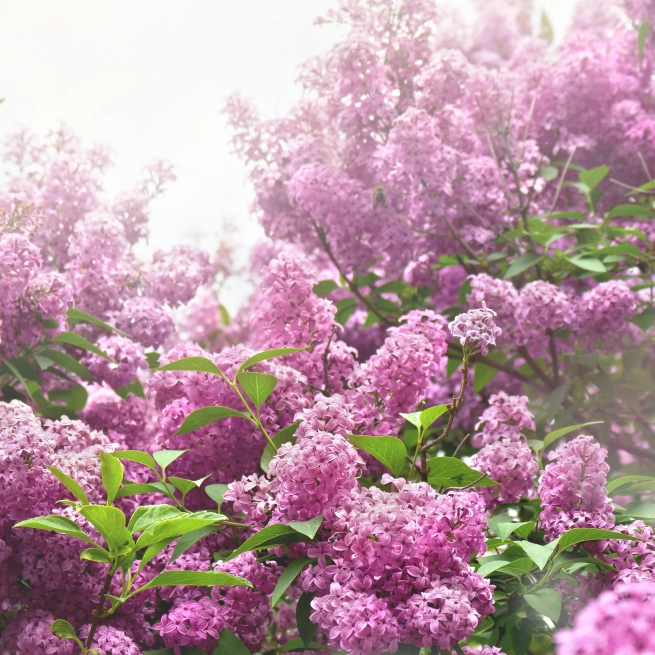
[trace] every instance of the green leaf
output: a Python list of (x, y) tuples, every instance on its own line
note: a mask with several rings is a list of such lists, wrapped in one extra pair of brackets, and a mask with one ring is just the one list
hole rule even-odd
[(579, 173), (579, 180), (591, 190), (595, 188), (608, 174), (610, 170), (608, 166), (604, 165), (592, 169), (586, 170)]
[(638, 541), (638, 538), (627, 535), (610, 530), (597, 529), (593, 528), (574, 528), (565, 532), (559, 539), (559, 550), (563, 551), (567, 548), (573, 545), (589, 541), (604, 540), (627, 540)]
[(412, 413), (400, 413), (400, 415), (413, 425), (419, 429), (421, 429), (421, 418), (420, 416), (421, 412), (414, 412)]
[(238, 382), (248, 397), (255, 405), (258, 408), (266, 401), (276, 387), (278, 381), (276, 376), (268, 374), (255, 372), (242, 372), (237, 375)]
[(109, 553), (105, 549), (99, 548), (91, 548), (83, 551), (80, 555), (80, 559), (104, 563), (110, 563), (111, 559)]
[(498, 522), (491, 527), (491, 520), (489, 521), (491, 529), (503, 540), (507, 540), (510, 535), (515, 532), (525, 538), (531, 533), (535, 525), (535, 521), (521, 522), (514, 523), (510, 521)]
[(173, 476), (169, 476), (168, 480), (173, 486), (181, 492), (184, 496), (194, 489), (200, 488), (202, 484), (209, 476), (205, 476), (204, 478), (197, 480), (190, 480)]
[(286, 591), (304, 569), (311, 564), (315, 563), (318, 560), (307, 557), (301, 557), (294, 560), (284, 569), (277, 582), (271, 598), (271, 603), (273, 608), (283, 596)]
[[(498, 559), (493, 558), (489, 557), (483, 557), (480, 561), (480, 565), (476, 572), (484, 577), (488, 577), (492, 573), (502, 568), (506, 565), (510, 563), (510, 560)], [(484, 561), (486, 560), (492, 560), (490, 561)]]
[(482, 472), (472, 469), (462, 461), (456, 458), (444, 456), (430, 459), (427, 463), (429, 469), (428, 482), (433, 486), (441, 486), (449, 488), (459, 488), (471, 485), (476, 487), (483, 486), (499, 486), (499, 484), (483, 474)]
[(80, 378), (89, 381), (93, 381), (94, 377), (86, 367), (71, 356), (61, 351), (51, 349), (47, 349), (40, 353), (55, 363), (58, 366), (76, 375)]
[(107, 493), (107, 505), (111, 505), (114, 500), (122, 482), (124, 473), (123, 467), (120, 460), (108, 453), (100, 453), (99, 456), (101, 464), (101, 471), (102, 481)]
[(448, 405), (444, 404), (426, 408), (420, 412), (420, 423), (424, 430), (426, 430), (439, 418), (448, 411)]
[(75, 308), (69, 308), (67, 312), (67, 320), (70, 326), (82, 323), (93, 324), (115, 332), (129, 338), (129, 335), (117, 328), (87, 313)]
[(31, 400), (35, 401), (33, 394), (30, 384), (28, 383), (18, 369), (10, 361), (0, 357), (0, 359), (9, 370), (17, 379), (23, 387), (26, 392)]
[(499, 574), (500, 573), (511, 575), (519, 578), (529, 573), (533, 570), (535, 565), (531, 558), (525, 557), (512, 560), (510, 563), (506, 564), (498, 569)]
[(512, 261), (504, 276), (505, 279), (513, 277), (527, 270), (541, 261), (545, 256), (532, 252), (528, 252)]
[(354, 298), (349, 297), (339, 300), (336, 304), (337, 311), (335, 317), (336, 322), (343, 326), (348, 320), (354, 312), (357, 304)]
[(351, 444), (357, 448), (363, 450), (371, 455), (391, 471), (395, 476), (399, 476), (405, 466), (407, 459), (407, 451), (405, 445), (399, 438), (391, 436), (378, 436), (348, 435), (347, 437)]
[(311, 602), (315, 593), (303, 592), (298, 601), (296, 611), (296, 624), (301, 638), (305, 646), (309, 645), (314, 639), (318, 626), (310, 621), (310, 615), (312, 611)]
[(638, 314), (631, 319), (631, 322), (638, 326), (642, 331), (649, 329), (655, 321), (655, 307), (649, 307), (651, 306), (645, 308), (642, 312)]
[(246, 360), (239, 368), (238, 372), (243, 371), (263, 361), (296, 353), (307, 349), (305, 348), (293, 348), (289, 347), (287, 348), (280, 348), (263, 351), (254, 355)]
[(316, 295), (321, 297), (329, 295), (330, 293), (339, 288), (338, 284), (334, 280), (328, 279), (326, 280), (322, 280), (313, 286), (313, 293)]
[(598, 259), (587, 256), (574, 256), (565, 258), (577, 267), (594, 273), (603, 273), (607, 272), (605, 265)]
[(221, 586), (230, 587), (241, 586), (252, 587), (252, 584), (247, 580), (241, 577), (222, 572), (210, 571), (205, 572), (197, 571), (165, 571), (158, 575), (142, 587), (133, 592), (132, 595), (151, 588), (169, 586)]
[[(539, 170), (539, 175), (547, 181), (551, 181), (557, 178), (559, 174), (557, 168), (553, 166), (542, 166)], [(542, 12), (542, 16), (546, 16), (544, 12)]]
[(593, 421), (590, 422), (564, 427), (551, 432), (544, 437), (543, 444), (543, 449), (547, 448), (551, 444), (558, 439), (574, 431), (590, 426), (604, 423), (604, 421)]
[(60, 400), (64, 401), (67, 408), (74, 412), (82, 410), (85, 406), (88, 399), (88, 393), (85, 387), (78, 384), (64, 389), (56, 389), (49, 391), (48, 396), (50, 402), (55, 402)]
[(449, 380), (455, 371), (460, 367), (462, 362), (461, 359), (457, 359), (449, 357), (447, 361), (446, 370), (446, 375)]
[(217, 375), (225, 379), (227, 379), (220, 369), (210, 360), (204, 357), (195, 356), (180, 359), (154, 369), (154, 371), (188, 371), (206, 373)]
[(153, 459), (161, 468), (163, 472), (170, 464), (176, 460), (186, 452), (189, 450), (163, 450), (161, 451), (156, 451), (153, 455)]
[(219, 511), (223, 501), (223, 497), (229, 488), (227, 484), (213, 484), (205, 486), (205, 493), (213, 500), (218, 504)]
[(215, 527), (212, 524), (185, 534), (179, 538), (169, 561), (169, 564), (173, 562), (181, 555), (206, 535), (215, 531)]
[(155, 351), (145, 352), (145, 355), (148, 365), (151, 370), (158, 368), (159, 366), (160, 353)]
[[(316, 643), (318, 642), (312, 641), (309, 645), (305, 645), (301, 637), (297, 637), (289, 640), (284, 646), (280, 653), (288, 653), (293, 651), (316, 650), (326, 650), (326, 646)], [(405, 646), (399, 645), (396, 655), (403, 655), (401, 650)], [(341, 655), (346, 655), (345, 651), (332, 651)], [(413, 652), (407, 655), (415, 655)], [(416, 655), (418, 654), (418, 648), (416, 651)]]
[(547, 588), (543, 588), (524, 596), (525, 601), (540, 614), (549, 618), (555, 623), (559, 620), (562, 606), (560, 596), (555, 590)]
[(213, 652), (213, 655), (250, 655), (250, 652), (247, 646), (235, 635), (228, 629), (225, 628), (221, 632), (216, 646)]
[(135, 462), (144, 465), (153, 471), (156, 471), (156, 463), (151, 455), (142, 451), (134, 450), (125, 450), (121, 451), (116, 451), (110, 454), (117, 459)]
[(108, 546), (109, 550), (117, 550), (119, 546), (125, 542), (129, 534), (126, 528), (126, 521), (125, 516), (122, 511), (114, 507), (99, 505), (87, 505), (80, 508), (79, 513), (91, 523), (102, 536), (105, 540)]
[(161, 493), (169, 496), (173, 494), (175, 489), (172, 485), (157, 482), (153, 483), (130, 483), (120, 488), (115, 498), (121, 498), (135, 495), (153, 493)]
[(467, 277), (461, 285), (458, 291), (458, 297), (459, 301), (462, 306), (467, 306), (468, 302), (466, 297), (472, 292), (472, 284), (471, 279)]
[(254, 534), (236, 549), (226, 560), (230, 560), (244, 552), (260, 550), (279, 546), (291, 543), (299, 543), (309, 541), (307, 536), (298, 532), (289, 526), (280, 524), (273, 524), (266, 527)]
[(622, 516), (628, 516), (639, 519), (651, 520), (655, 519), (655, 503), (644, 501), (640, 501), (629, 504)]
[[(273, 442), (278, 449), (283, 444), (293, 441), (298, 427), (302, 421), (297, 421), (279, 431), (272, 439)], [(267, 473), (271, 461), (276, 454), (271, 445), (268, 442), (262, 454), (260, 462), (260, 466), (265, 473)]]
[(225, 418), (232, 417), (238, 417), (253, 421), (247, 414), (227, 407), (219, 406), (206, 406), (193, 411), (186, 417), (181, 426), (175, 434), (176, 436), (183, 435)]
[(45, 530), (69, 535), (84, 541), (95, 546), (99, 546), (95, 542), (88, 537), (74, 521), (63, 516), (54, 515), (49, 516), (35, 517), (15, 524), (13, 528), (27, 528)]
[(655, 481), (655, 478), (647, 476), (635, 475), (628, 475), (626, 476), (618, 477), (608, 482), (606, 486), (608, 493), (612, 493), (618, 489), (627, 485), (631, 485), (636, 482), (648, 482)]
[(128, 530), (132, 533), (141, 532), (148, 529), (153, 525), (160, 522), (181, 515), (180, 511), (174, 507), (164, 504), (154, 505), (141, 506), (136, 509), (132, 515), (128, 524)]
[(149, 562), (174, 541), (176, 537), (171, 537), (155, 543), (147, 547), (141, 559), (137, 572), (140, 572)]
[(213, 525), (217, 522), (225, 519), (225, 516), (217, 513), (205, 512), (197, 512), (194, 514), (186, 514), (162, 521), (152, 526), (139, 537), (136, 546), (139, 548), (161, 541), (170, 537), (176, 537), (202, 528), (206, 526)]
[(645, 43), (649, 32), (650, 26), (650, 22), (645, 21), (640, 24), (638, 35), (638, 51), (639, 59), (642, 60), (644, 55), (644, 49)]
[(82, 503), (86, 505), (89, 505), (88, 497), (79, 483), (56, 467), (52, 466), (45, 466), (72, 494), (76, 498)]
[(319, 515), (309, 520), (301, 522), (290, 522), (289, 525), (295, 531), (309, 538), (310, 540), (314, 538), (323, 521), (323, 515)]
[[(475, 393), (480, 393), (493, 379), (500, 371), (496, 368), (492, 367), (481, 361), (475, 362), (474, 371), (473, 385)], [(498, 353), (491, 353), (491, 355), (495, 355)]]
[(56, 336), (56, 341), (72, 345), (100, 356), (112, 362), (113, 361), (108, 355), (88, 341), (87, 339), (73, 332), (63, 332)]
[(550, 422), (558, 411), (562, 403), (566, 397), (570, 388), (570, 384), (568, 382), (557, 387), (549, 394), (544, 406), (546, 417), (546, 421)]
[(145, 398), (145, 393), (142, 385), (139, 379), (135, 378), (133, 382), (129, 384), (123, 386), (116, 390), (117, 395), (126, 400), (127, 400), (129, 395), (132, 394), (137, 397), (141, 398)]
[(51, 632), (57, 637), (63, 639), (72, 639), (81, 645), (79, 638), (78, 638), (72, 625), (67, 621), (60, 619), (53, 622), (50, 627)]
[(519, 541), (514, 543), (519, 547), (522, 548), (528, 557), (537, 565), (540, 570), (542, 571), (558, 544), (559, 538), (553, 541), (546, 545), (540, 545), (525, 541)]

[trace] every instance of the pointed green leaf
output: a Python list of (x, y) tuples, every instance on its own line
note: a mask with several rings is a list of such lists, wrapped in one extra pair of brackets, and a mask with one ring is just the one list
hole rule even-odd
[(310, 540), (314, 538), (323, 521), (323, 515), (319, 515), (310, 520), (301, 522), (290, 522), (289, 525), (292, 529), (308, 537)]
[(512, 261), (504, 276), (505, 279), (513, 277), (527, 270), (544, 259), (544, 256), (534, 252), (528, 252)]
[(158, 575), (141, 588), (135, 591), (132, 595), (151, 588), (167, 586), (221, 586), (230, 587), (241, 586), (252, 587), (252, 584), (247, 580), (241, 577), (222, 572), (210, 571), (205, 572), (197, 571), (165, 571)]
[(172, 543), (176, 537), (171, 537), (149, 545), (142, 556), (139, 564), (138, 571), (139, 572), (155, 557)]
[(219, 511), (223, 501), (223, 497), (229, 488), (227, 484), (213, 484), (205, 486), (205, 493), (213, 500), (218, 504)]
[(45, 530), (69, 535), (82, 540), (97, 547), (97, 544), (87, 536), (75, 522), (63, 516), (55, 515), (37, 517), (20, 522), (14, 525), (14, 528), (27, 528)]
[(138, 507), (132, 515), (128, 524), (128, 530), (132, 533), (141, 532), (149, 528), (153, 525), (160, 522), (181, 515), (180, 511), (174, 507), (164, 504), (152, 505)]
[(526, 541), (521, 541), (515, 542), (518, 547), (522, 548), (531, 560), (537, 565), (540, 570), (542, 571), (558, 544), (559, 538), (548, 544), (543, 546)]
[(99, 456), (101, 464), (101, 471), (102, 481), (107, 493), (107, 506), (112, 504), (120, 487), (123, 477), (124, 471), (121, 462), (115, 457), (108, 453), (100, 453)]
[(481, 486), (498, 486), (498, 483), (493, 480), (479, 471), (472, 469), (462, 461), (456, 458), (444, 456), (430, 459), (427, 463), (429, 469), (428, 482), (433, 486), (441, 486), (449, 488), (460, 488), (472, 485), (476, 487)]
[(562, 551), (571, 546), (588, 541), (605, 540), (623, 540), (640, 541), (637, 537), (632, 536), (610, 530), (597, 529), (593, 528), (574, 528), (565, 532), (559, 539), (559, 550)]
[(77, 636), (73, 627), (69, 622), (61, 619), (57, 619), (50, 626), (51, 632), (57, 637), (63, 639), (73, 639), (81, 648), (82, 644)]
[(164, 450), (153, 453), (153, 458), (156, 463), (160, 466), (163, 471), (173, 462), (189, 450)]
[(635, 475), (629, 475), (620, 477), (608, 482), (606, 486), (608, 493), (611, 493), (622, 487), (635, 483), (655, 481), (655, 478), (647, 476)]
[(180, 556), (205, 536), (215, 531), (215, 528), (212, 524), (185, 534), (179, 538), (169, 561), (169, 564), (175, 561)]
[(303, 592), (298, 601), (296, 609), (296, 624), (301, 638), (305, 646), (311, 643), (314, 639), (318, 626), (310, 620), (310, 615), (312, 611), (311, 602), (315, 594), (307, 592)]
[(146, 359), (151, 370), (158, 368), (159, 366), (160, 353), (155, 351), (145, 352)]
[(220, 370), (212, 361), (204, 357), (195, 356), (180, 359), (151, 370), (158, 371), (188, 371), (214, 374), (226, 379), (225, 375)]
[(122, 336), (129, 337), (126, 333), (115, 327), (87, 313), (75, 308), (69, 308), (67, 312), (67, 320), (70, 326), (82, 323), (93, 324), (115, 332), (122, 335)]
[(551, 444), (558, 439), (572, 432), (591, 425), (595, 425), (605, 423), (602, 421), (594, 421), (585, 423), (569, 426), (551, 432), (544, 437), (543, 444), (543, 449), (547, 448)]
[(256, 354), (249, 358), (239, 367), (238, 372), (243, 371), (263, 361), (279, 357), (296, 353), (307, 349), (305, 348), (279, 348), (265, 351)]
[(603, 273), (607, 272), (605, 265), (597, 258), (586, 256), (573, 256), (566, 259), (577, 267), (594, 273)]
[(213, 655), (250, 655), (250, 652), (247, 646), (233, 633), (225, 627), (221, 632), (216, 646), (213, 652)]
[(114, 507), (99, 505), (87, 505), (80, 508), (79, 513), (87, 519), (98, 531), (106, 541), (109, 550), (117, 550), (129, 537), (129, 533), (126, 528), (126, 518), (122, 511)]
[(136, 450), (124, 450), (122, 451), (116, 451), (110, 454), (114, 457), (123, 460), (136, 462), (146, 466), (153, 471), (156, 471), (156, 463), (152, 456), (144, 452)]
[(43, 351), (40, 353), (51, 360), (58, 366), (76, 375), (82, 379), (93, 382), (94, 378), (88, 368), (66, 353), (56, 350), (48, 349)]
[(290, 543), (298, 543), (305, 542), (310, 540), (307, 536), (300, 533), (289, 526), (281, 524), (273, 524), (267, 526), (253, 535), (237, 548), (226, 560), (230, 560), (244, 552), (253, 551), (276, 547)]
[(227, 407), (219, 406), (207, 406), (193, 411), (186, 417), (181, 426), (175, 434), (176, 436), (183, 435), (225, 418), (232, 417), (238, 417), (243, 418), (252, 422), (252, 420), (247, 414)]
[(650, 27), (650, 22), (645, 21), (640, 24), (638, 35), (638, 50), (639, 60), (643, 59), (644, 53), (644, 48)]
[(274, 375), (254, 372), (242, 372), (237, 375), (237, 379), (239, 384), (248, 397), (255, 405), (258, 408), (266, 401), (276, 387), (278, 380)]
[(97, 562), (108, 563), (112, 562), (108, 552), (104, 549), (100, 548), (91, 548), (83, 551), (80, 555), (80, 559), (82, 559)]
[(52, 466), (45, 466), (72, 494), (76, 498), (82, 503), (86, 505), (89, 505), (88, 497), (79, 483), (56, 467)]
[(603, 165), (593, 169), (582, 171), (579, 174), (580, 181), (587, 186), (590, 190), (595, 188), (608, 174), (610, 170), (608, 166)]
[(425, 409), (420, 412), (420, 422), (423, 428), (426, 430), (439, 418), (449, 410), (446, 404), (430, 407)]
[[(34, 391), (33, 392), (34, 387), (31, 386), (26, 380), (16, 366), (8, 360), (0, 357), (0, 359), (13, 375), (20, 383), (32, 401), (36, 400), (33, 395)], [(38, 390), (38, 385), (36, 387)]]
[(301, 557), (292, 561), (284, 570), (277, 582), (271, 598), (271, 603), (273, 608), (302, 571), (308, 566), (318, 560), (307, 557)]
[(81, 411), (86, 405), (88, 398), (88, 392), (84, 386), (78, 384), (64, 389), (54, 389), (48, 392), (49, 401), (54, 403), (58, 401), (63, 400), (66, 406), (66, 408), (74, 412)]
[(421, 424), (421, 412), (415, 412), (411, 413), (400, 413), (400, 415), (417, 428), (421, 429), (422, 425)]
[(73, 332), (63, 332), (56, 336), (57, 342), (66, 343), (72, 345), (93, 353), (102, 357), (109, 361), (113, 361), (108, 355), (88, 341), (87, 339)]
[(363, 450), (371, 455), (391, 471), (395, 476), (399, 476), (404, 468), (407, 461), (407, 451), (403, 442), (398, 437), (388, 436), (347, 435), (347, 437), (351, 444), (357, 448)]
[(555, 623), (560, 619), (562, 605), (560, 596), (555, 590), (547, 588), (543, 588), (524, 596), (525, 601), (540, 614), (549, 618)]
[[(272, 439), (273, 442), (278, 449), (282, 444), (293, 441), (295, 436), (296, 431), (301, 422), (302, 421), (297, 421), (279, 431)], [(262, 454), (260, 462), (260, 466), (265, 473), (267, 473), (271, 461), (276, 453), (268, 442)]]
[(198, 512), (194, 514), (186, 514), (162, 521), (150, 527), (147, 531), (143, 532), (137, 541), (137, 548), (141, 548), (150, 544), (158, 542), (170, 537), (176, 537), (216, 523), (226, 518), (223, 515), (209, 512)]
[(334, 280), (326, 279), (327, 280), (322, 280), (313, 286), (313, 293), (318, 296), (323, 297), (329, 295), (333, 291), (339, 288), (338, 284)]
[(136, 495), (154, 493), (161, 493), (170, 496), (174, 493), (175, 489), (172, 485), (157, 482), (153, 483), (129, 483), (120, 488), (115, 498), (121, 498)]

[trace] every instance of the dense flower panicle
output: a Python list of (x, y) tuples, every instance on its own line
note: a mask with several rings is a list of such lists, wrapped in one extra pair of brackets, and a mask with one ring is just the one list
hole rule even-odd
[(270, 602), (270, 596), (275, 588), (281, 569), (275, 562), (260, 563), (256, 561), (256, 556), (248, 551), (227, 562), (217, 562), (214, 566), (214, 570), (232, 574), (249, 580), (254, 587), (239, 586), (227, 588), (213, 587), (211, 593), (212, 598), (226, 610), (226, 626), (244, 642), (253, 653), (258, 651), (266, 637), (267, 629), (273, 621), (273, 614)]
[(621, 280), (612, 280), (600, 284), (589, 291), (585, 292), (580, 299), (576, 302), (574, 310), (578, 331), (582, 337), (592, 344), (598, 341), (613, 345), (625, 334), (637, 306), (635, 295), (630, 289), (627, 283)]
[(287, 443), (280, 446), (276, 456), (269, 465), (269, 475), (274, 477), (277, 506), (273, 515), (276, 520), (283, 522), (308, 520), (322, 514), (327, 525), (333, 520), (334, 512), (340, 494), (356, 488), (359, 475), (364, 466), (364, 462), (356, 450), (343, 436), (322, 431), (309, 431), (294, 444)]
[(612, 591), (605, 591), (577, 614), (572, 628), (559, 631), (555, 636), (557, 647), (557, 655), (614, 655), (618, 653), (642, 654), (646, 655), (655, 651), (655, 585), (652, 581), (632, 584), (620, 584)]
[(336, 325), (334, 318), (337, 309), (326, 299), (317, 297), (312, 290), (317, 280), (306, 261), (281, 252), (281, 254), (262, 270), (262, 281), (261, 286), (263, 297), (250, 319), (250, 324), (264, 338), (266, 347), (303, 347), (328, 339)]
[(174, 330), (174, 323), (169, 313), (155, 299), (146, 297), (134, 297), (126, 300), (121, 309), (112, 316), (116, 327), (130, 335), (135, 340), (147, 347), (157, 348), (162, 345)]
[(559, 449), (549, 454), (550, 462), (541, 473), (539, 484), (539, 494), (543, 508), (540, 517), (540, 523), (546, 532), (546, 538), (549, 542), (558, 537), (570, 528), (583, 527), (610, 529), (614, 524), (613, 506), (607, 495), (606, 482), (609, 467), (605, 461), (607, 450), (595, 443), (592, 437), (583, 435), (567, 443)]
[(296, 414), (295, 419), (301, 421), (296, 432), (296, 439), (318, 432), (327, 432), (344, 436), (352, 434), (355, 427), (355, 422), (351, 415), (352, 409), (341, 395), (337, 394), (327, 397), (322, 394), (317, 394), (314, 399), (314, 403), (310, 408), (306, 408), (300, 413)]
[(513, 334), (514, 322), (514, 311), (517, 304), (519, 295), (511, 281), (498, 279), (486, 274), (470, 275), (471, 292), (466, 297), (467, 303), (471, 306), (480, 306), (484, 303), (492, 310), (496, 312), (497, 317), (496, 321), (503, 330), (506, 336)]
[(170, 252), (157, 251), (153, 257), (152, 263), (143, 270), (143, 282), (146, 292), (149, 296), (162, 303), (166, 303), (172, 307), (190, 302), (198, 288), (208, 283), (213, 272), (208, 254), (196, 248), (185, 246), (175, 246)]
[(483, 300), (482, 308), (470, 310), (468, 312), (458, 315), (448, 326), (451, 333), (454, 337), (459, 339), (462, 346), (478, 351), (483, 355), (487, 355), (489, 345), (496, 345), (496, 338), (502, 334), (502, 329), (496, 326), (493, 319), (496, 315), (495, 311), (487, 307)]
[[(100, 624), (98, 627), (93, 638), (92, 648), (96, 649), (102, 655), (142, 655), (142, 651), (130, 636), (112, 626)], [(79, 636), (83, 639), (88, 636), (89, 624), (81, 628)]]
[(227, 617), (227, 608), (222, 607), (211, 598), (206, 596), (197, 600), (184, 601), (172, 608), (168, 613), (163, 615), (159, 623), (153, 626), (160, 634), (166, 647), (172, 648), (177, 655), (181, 655), (181, 646), (192, 646), (209, 653), (214, 647), (220, 633), (225, 626)]
[(545, 349), (548, 340), (549, 334), (561, 328), (571, 327), (574, 322), (574, 314), (569, 297), (555, 285), (538, 280), (530, 283), (521, 289), (514, 313), (516, 324), (516, 336), (518, 344), (529, 346), (531, 354)]
[(535, 430), (534, 416), (528, 408), (528, 396), (512, 396), (501, 390), (498, 394), (493, 394), (489, 399), (489, 407), (485, 409), (474, 428), (479, 429), (482, 425), (482, 431), (475, 434), (472, 440), (472, 445), (478, 447), (496, 442), (503, 438), (514, 441), (526, 441), (521, 430)]
[(399, 634), (397, 622), (391, 611), (383, 600), (365, 592), (347, 591), (340, 593), (341, 589), (335, 589), (335, 592), (312, 600), (311, 620), (327, 632), (330, 644), (334, 647), (356, 655), (371, 655), (381, 653), (395, 652), (399, 642)]
[(75, 655), (77, 647), (72, 640), (60, 639), (51, 632), (50, 627), (56, 617), (44, 610), (33, 610), (28, 612), (24, 611), (15, 616), (9, 626), (5, 629), (0, 637), (0, 655)]
[(253, 474), (248, 477), (244, 476), (238, 481), (230, 483), (224, 495), (224, 501), (232, 502), (234, 513), (245, 514), (245, 521), (250, 525), (259, 529), (263, 526), (276, 506), (276, 501), (272, 493), (273, 482), (266, 477)]
[(528, 445), (522, 442), (502, 439), (494, 443), (485, 445), (474, 457), (471, 464), (475, 469), (487, 474), (491, 479), (499, 483), (501, 487), (482, 487), (478, 492), (485, 500), (489, 510), (493, 509), (498, 505), (518, 502), (521, 497), (531, 499), (536, 497), (535, 481), (539, 467)]
[(143, 347), (139, 344), (132, 341), (118, 334), (113, 334), (109, 336), (102, 336), (97, 340), (98, 348), (104, 352), (110, 359), (109, 360), (95, 353), (90, 353), (83, 358), (83, 362), (99, 382), (105, 382), (114, 389), (119, 389), (133, 381), (140, 369), (147, 369), (148, 365)]
[(649, 580), (655, 582), (655, 531), (652, 526), (646, 525), (643, 521), (637, 520), (630, 524), (615, 526), (614, 531), (636, 537), (639, 541), (615, 540), (609, 541), (606, 555), (608, 563), (618, 570), (618, 576), (616, 576), (615, 585), (622, 582), (645, 581)]

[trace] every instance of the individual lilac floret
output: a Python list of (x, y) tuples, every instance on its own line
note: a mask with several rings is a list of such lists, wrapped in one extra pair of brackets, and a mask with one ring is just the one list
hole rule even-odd
[(528, 396), (517, 396), (509, 395), (502, 390), (497, 394), (491, 395), (489, 400), (490, 406), (484, 411), (475, 427), (479, 429), (483, 425), (482, 431), (475, 434), (472, 440), (472, 446), (477, 447), (496, 442), (501, 439), (508, 439), (514, 441), (525, 441), (522, 430), (535, 430), (534, 416), (528, 408)]
[(483, 355), (487, 355), (489, 345), (496, 345), (496, 338), (502, 334), (502, 330), (494, 324), (493, 318), (496, 316), (496, 312), (486, 306), (483, 300), (481, 309), (473, 309), (457, 316), (448, 326), (453, 337), (459, 338), (462, 346), (470, 349)]
[(159, 631), (166, 647), (173, 648), (176, 655), (181, 655), (181, 646), (193, 646), (207, 653), (213, 649), (220, 633), (225, 626), (228, 612), (226, 608), (220, 606), (212, 599), (207, 596), (196, 601), (183, 602), (172, 608), (168, 614), (163, 615), (159, 623), (152, 626)]
[(501, 487), (482, 487), (476, 491), (485, 499), (488, 511), (499, 505), (518, 502), (521, 497), (531, 499), (536, 496), (535, 482), (538, 466), (528, 445), (521, 442), (504, 439), (495, 443), (484, 446), (474, 457), (472, 463), (473, 468), (487, 474), (493, 480), (501, 484)]
[(655, 650), (655, 584), (650, 582), (618, 585), (615, 590), (603, 592), (597, 599), (591, 602), (576, 615), (573, 628), (559, 631), (555, 636), (557, 647), (557, 655), (651, 655)]
[(539, 488), (539, 495), (544, 509), (540, 515), (540, 525), (545, 529), (547, 541), (552, 541), (571, 528), (589, 528), (610, 529), (614, 524), (613, 506), (607, 495), (606, 482), (609, 467), (605, 461), (607, 450), (594, 443), (592, 436), (582, 435), (569, 442), (563, 447), (549, 455), (550, 462), (541, 473)]

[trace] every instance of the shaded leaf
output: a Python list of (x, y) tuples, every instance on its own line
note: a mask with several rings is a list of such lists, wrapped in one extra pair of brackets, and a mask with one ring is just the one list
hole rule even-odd
[(602, 421), (593, 421), (590, 422), (564, 427), (551, 432), (544, 437), (543, 444), (543, 449), (547, 448), (551, 444), (558, 439), (574, 431), (590, 426), (605, 423)]
[(179, 538), (169, 561), (169, 564), (173, 562), (181, 555), (205, 536), (215, 531), (215, 528), (212, 524), (185, 534)]
[(238, 372), (245, 370), (263, 361), (279, 357), (296, 353), (307, 349), (305, 348), (279, 348), (275, 349), (267, 350), (256, 354), (249, 358), (239, 367)]
[(54, 364), (76, 375), (82, 379), (93, 382), (94, 378), (88, 368), (66, 353), (57, 350), (47, 349), (40, 353), (54, 362)]
[(45, 466), (72, 494), (76, 498), (85, 505), (89, 505), (88, 497), (79, 483), (56, 467), (52, 466)]
[(176, 436), (183, 435), (225, 418), (232, 417), (239, 417), (251, 421), (251, 419), (247, 414), (227, 407), (219, 406), (209, 406), (200, 408), (191, 412), (185, 419), (180, 427), (175, 434)]
[(20, 522), (14, 525), (14, 528), (27, 528), (45, 530), (69, 535), (75, 537), (95, 546), (99, 546), (95, 542), (88, 537), (74, 521), (63, 516), (55, 515), (47, 516), (37, 517)]
[(308, 566), (316, 562), (316, 558), (303, 557), (294, 560), (284, 569), (277, 582), (271, 598), (271, 603), (274, 607), (283, 596), (285, 592), (303, 570)]
[[(278, 449), (284, 443), (292, 442), (294, 439), (296, 431), (301, 422), (302, 421), (297, 421), (279, 431), (272, 439), (273, 442)], [(276, 454), (271, 445), (268, 442), (261, 456), (260, 465), (263, 471), (267, 473), (271, 461)]]
[(199, 571), (164, 571), (151, 580), (145, 585), (131, 594), (132, 595), (151, 588), (167, 586), (224, 586), (228, 587), (243, 586), (252, 587), (252, 584), (247, 580), (241, 577), (222, 572), (210, 571), (205, 572)]
[(544, 568), (558, 544), (559, 538), (546, 545), (541, 545), (526, 541), (515, 542), (517, 546), (523, 549), (526, 554), (537, 566), (541, 571)]
[(109, 361), (113, 361), (108, 355), (88, 341), (87, 339), (73, 332), (63, 332), (56, 336), (56, 341), (72, 345), (93, 353)]
[(527, 270), (541, 261), (545, 256), (532, 252), (528, 252), (512, 261), (504, 276), (505, 279), (513, 277)]
[(329, 279), (325, 280), (321, 280), (313, 286), (313, 293), (316, 295), (321, 297), (329, 295), (331, 292), (339, 288), (338, 284), (334, 280)]
[(544, 588), (524, 596), (525, 601), (534, 609), (542, 615), (548, 617), (555, 623), (558, 621), (561, 614), (562, 605), (560, 596), (554, 589)]
[(472, 469), (462, 461), (456, 458), (444, 456), (430, 459), (427, 463), (429, 469), (428, 482), (433, 486), (441, 486), (449, 488), (459, 488), (471, 485), (476, 487), (481, 486), (499, 486), (498, 483), (483, 474), (482, 472)]
[(117, 328), (87, 313), (75, 308), (69, 308), (67, 312), (67, 321), (70, 326), (82, 323), (93, 324), (115, 332), (129, 338), (129, 335)]
[(225, 627), (221, 632), (216, 646), (213, 652), (213, 655), (250, 655), (250, 652), (247, 646), (233, 633)]
[(347, 435), (347, 437), (351, 444), (357, 448), (363, 450), (371, 455), (385, 466), (396, 476), (400, 475), (405, 466), (407, 459), (407, 451), (403, 442), (398, 437), (386, 436)]
[(610, 170), (608, 166), (604, 165), (598, 167), (580, 172), (579, 177), (580, 181), (587, 186), (590, 190), (595, 188), (608, 174)]
[(289, 526), (280, 524), (273, 524), (266, 527), (254, 534), (229, 555), (228, 560), (230, 560), (244, 552), (260, 550), (279, 546), (291, 543), (299, 543), (309, 541), (308, 537), (298, 532)]
[(303, 592), (298, 601), (296, 609), (296, 623), (301, 639), (305, 645), (309, 645), (314, 639), (318, 626), (310, 620), (310, 614), (312, 613), (311, 602), (315, 594), (308, 592)]

